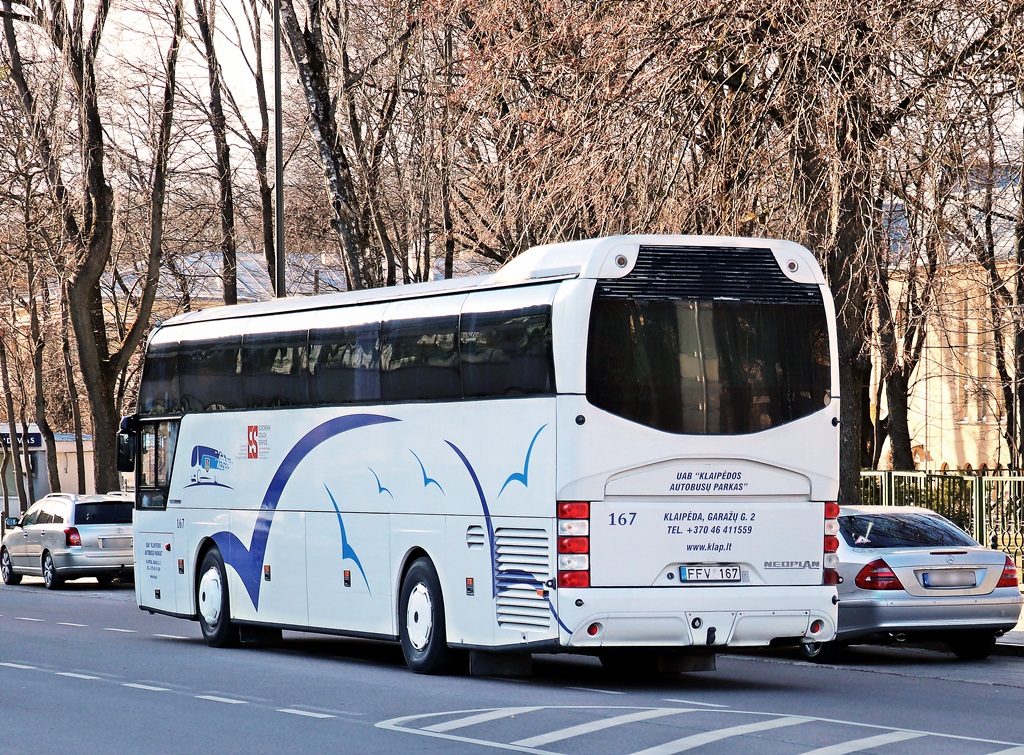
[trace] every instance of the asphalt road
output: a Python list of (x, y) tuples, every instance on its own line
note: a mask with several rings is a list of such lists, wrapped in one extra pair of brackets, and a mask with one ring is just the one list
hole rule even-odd
[(692, 750), (719, 753), (1024, 753), (1024, 657), (994, 657), (978, 663), (960, 662), (947, 653), (911, 648), (854, 650), (841, 666), (814, 666), (787, 652), (721, 656), (716, 671), (629, 683), (611, 681), (593, 659), (567, 656), (535, 658), (533, 676), (523, 679), (415, 676), (405, 668), (397, 645), (288, 633), (280, 646), (218, 650), (205, 646), (196, 624), (138, 611), (130, 586), (99, 588), (91, 579), (69, 583), (64, 591), (48, 592), (34, 579), (18, 587), (0, 587), (0, 753), (74, 753), (287, 752), (302, 750), (353, 753), (433, 752), (480, 753), (496, 749), (541, 753), (671, 753)]

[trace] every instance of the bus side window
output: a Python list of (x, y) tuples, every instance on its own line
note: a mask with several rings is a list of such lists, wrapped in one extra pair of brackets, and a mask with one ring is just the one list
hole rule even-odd
[(239, 408), (243, 390), (241, 375), (241, 339), (237, 335), (233, 337), (193, 342), (187, 349), (183, 348), (179, 355), (179, 384), (183, 411), (212, 411)]
[(550, 394), (555, 391), (550, 306), (539, 306), (501, 312), (464, 313), (460, 322), (460, 356), (463, 392), (466, 397), (481, 397)]
[(153, 343), (147, 351), (140, 391), (138, 411), (143, 414), (165, 414), (178, 412), (180, 406), (180, 396), (178, 378), (178, 360), (179, 344), (175, 342), (165, 343)]
[(445, 400), (461, 398), (461, 390), (457, 338), (458, 316), (447, 316), (396, 321), (385, 325), (381, 335), (381, 389), (383, 401)]
[(245, 406), (251, 408), (304, 405), (309, 403), (307, 384), (307, 347), (305, 330), (296, 332), (256, 334), (246, 335), (243, 340), (242, 353)]
[(379, 346), (378, 341), (379, 325), (375, 322), (309, 332), (310, 352), (309, 361), (310, 383), (310, 402), (314, 404), (365, 402), (380, 400)]
[(177, 439), (178, 420), (144, 423), (140, 429), (139, 493), (138, 500), (141, 508), (164, 508), (166, 504)]

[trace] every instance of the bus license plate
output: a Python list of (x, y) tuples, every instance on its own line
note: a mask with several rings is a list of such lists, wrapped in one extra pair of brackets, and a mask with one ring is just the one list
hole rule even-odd
[(741, 582), (741, 569), (739, 565), (711, 565), (709, 566), (680, 566), (680, 580), (687, 582)]

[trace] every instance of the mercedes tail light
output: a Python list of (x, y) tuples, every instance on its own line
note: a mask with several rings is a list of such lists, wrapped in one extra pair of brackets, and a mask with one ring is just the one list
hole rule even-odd
[(1017, 567), (1011, 557), (1007, 556), (1003, 570), (999, 580), (996, 586), (997, 588), (1006, 587), (1012, 587), (1016, 588), (1019, 584)]
[(854, 579), (857, 587), (868, 590), (900, 590), (904, 589), (899, 579), (887, 563), (882, 559), (876, 559), (863, 567)]
[(589, 529), (590, 515), (588, 502), (557, 502), (557, 539), (558, 563), (557, 582), (559, 587), (574, 588), (590, 587), (589, 562)]

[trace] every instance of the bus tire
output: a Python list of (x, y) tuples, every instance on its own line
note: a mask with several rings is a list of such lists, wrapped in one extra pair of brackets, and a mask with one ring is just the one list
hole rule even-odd
[(63, 577), (59, 574), (49, 550), (43, 553), (42, 564), (42, 573), (45, 587), (49, 590), (54, 590), (58, 589), (63, 585), (64, 581)]
[(205, 553), (197, 578), (196, 589), (196, 602), (198, 618), (204, 638), (209, 646), (218, 648), (233, 647), (239, 644), (239, 628), (230, 621), (230, 606), (226, 571), (220, 551), (216, 548), (212, 548)]
[(950, 641), (950, 649), (959, 660), (972, 661), (978, 661), (989, 657), (996, 647), (996, 637), (993, 632), (977, 631), (965, 631), (954, 636)]
[(450, 672), (454, 665), (454, 651), (447, 646), (444, 605), (439, 579), (432, 563), (428, 558), (419, 558), (411, 565), (402, 583), (399, 608), (399, 635), (404, 656), (409, 669), (420, 674), (442, 674)]
[(818, 642), (802, 643), (799, 647), (800, 654), (803, 659), (810, 662), (819, 663), (832, 663), (839, 659), (845, 648), (845, 646), (832, 640), (831, 642)]

